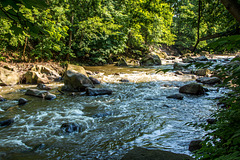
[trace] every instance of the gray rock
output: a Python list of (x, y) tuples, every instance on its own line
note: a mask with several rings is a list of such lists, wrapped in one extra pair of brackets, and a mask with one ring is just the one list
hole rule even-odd
[(202, 141), (203, 140), (194, 140), (190, 142), (189, 147), (189, 151), (193, 152), (198, 150), (202, 148), (202, 143), (201, 145)]
[(194, 59), (197, 61), (208, 61), (208, 58), (204, 56), (201, 56)]
[(0, 122), (0, 127), (6, 127), (11, 125), (15, 122), (14, 121), (13, 119), (9, 119), (1, 121)]
[(101, 81), (95, 78), (91, 77), (88, 78), (92, 81), (93, 84), (101, 84)]
[(167, 98), (171, 98), (176, 99), (183, 100), (184, 96), (180, 94), (172, 94), (174, 95), (167, 96)]
[(111, 95), (112, 94), (112, 90), (111, 89), (101, 88), (87, 88), (86, 90), (86, 94), (89, 96), (105, 95)]
[(196, 79), (196, 81), (204, 84), (209, 84), (213, 85), (214, 84), (221, 83), (221, 80), (217, 77), (203, 77)]
[(20, 105), (23, 105), (27, 103), (28, 101), (28, 100), (24, 98), (20, 98), (18, 101), (19, 106)]
[(204, 89), (202, 85), (194, 83), (190, 83), (192, 84), (183, 85), (185, 86), (180, 87), (179, 92), (182, 93), (197, 95), (201, 95), (204, 94)]
[(52, 100), (56, 98), (56, 95), (52, 94), (48, 92), (47, 93), (44, 98), (47, 100)]
[(51, 100), (56, 98), (56, 95), (52, 94), (47, 91), (43, 91), (35, 89), (28, 89), (25, 94), (26, 95), (38, 97), (48, 99), (46, 100)]
[(182, 154), (178, 154), (167, 151), (157, 150), (151, 150), (143, 148), (137, 147), (133, 148), (135, 149), (129, 151), (128, 153), (123, 156), (121, 160), (194, 160), (193, 158), (187, 155)]
[(206, 76), (212, 73), (211, 72), (209, 69), (200, 69), (196, 71), (196, 75), (201, 76)]
[(91, 80), (85, 75), (81, 73), (79, 73), (73, 70), (69, 70), (65, 73), (64, 78), (64, 87), (63, 85), (62, 90), (66, 91), (70, 91), (75, 92), (83, 91), (88, 87), (94, 87), (94, 86)]

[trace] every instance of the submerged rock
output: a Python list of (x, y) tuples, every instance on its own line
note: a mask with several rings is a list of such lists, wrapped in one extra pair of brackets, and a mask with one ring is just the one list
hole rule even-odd
[(221, 80), (217, 77), (203, 77), (196, 79), (196, 81), (204, 84), (211, 84), (212, 85), (217, 83), (221, 83)]
[(157, 150), (151, 150), (143, 148), (137, 147), (133, 148), (135, 149), (129, 151), (128, 153), (123, 156), (121, 160), (194, 160), (193, 158), (187, 155), (182, 154), (178, 154), (167, 151)]
[(69, 70), (65, 73), (64, 78), (64, 87), (63, 85), (62, 90), (66, 91), (70, 91), (75, 92), (83, 91), (88, 87), (94, 87), (94, 86), (91, 80), (85, 75), (81, 73), (79, 73), (73, 70)]
[(56, 98), (56, 95), (55, 95), (51, 93), (47, 92), (47, 93), (44, 98), (47, 100), (52, 100)]
[(174, 95), (167, 96), (167, 98), (171, 98), (176, 99), (183, 100), (184, 96), (180, 94), (172, 94)]
[(189, 151), (193, 152), (202, 148), (202, 143), (201, 145), (202, 141), (203, 140), (194, 140), (190, 142), (189, 147)]
[(63, 123), (60, 128), (62, 130), (65, 132), (69, 133), (76, 132), (80, 132), (84, 130), (84, 127), (82, 125), (75, 123)]
[(103, 95), (111, 95), (112, 94), (112, 90), (111, 89), (103, 88), (87, 88), (86, 93), (88, 96), (92, 96)]
[(8, 120), (0, 121), (0, 126), (2, 127), (6, 127), (12, 125), (14, 123), (14, 119), (6, 119)]
[(109, 111), (109, 112), (102, 113), (98, 113), (93, 115), (94, 118), (101, 118), (113, 115), (113, 112)]
[(185, 86), (180, 87), (179, 92), (182, 93), (197, 95), (201, 95), (204, 94), (204, 89), (202, 85), (194, 83), (190, 83), (192, 84), (183, 85)]
[(28, 100), (24, 98), (20, 98), (18, 101), (18, 105), (23, 105), (27, 103), (28, 101)]

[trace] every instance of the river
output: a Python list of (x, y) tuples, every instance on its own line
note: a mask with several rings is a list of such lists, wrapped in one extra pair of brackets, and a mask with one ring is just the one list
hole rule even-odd
[[(0, 87), (0, 94), (8, 100), (4, 102), (0, 102), (0, 119), (14, 118), (14, 124), (8, 127), (0, 128), (0, 155), (7, 155), (8, 159), (23, 159), (25, 160), (40, 159), (120, 159), (128, 151), (136, 146), (148, 148), (156, 148), (174, 152), (192, 155), (188, 150), (188, 146), (191, 140), (202, 138), (205, 133), (203, 129), (194, 127), (185, 124), (191, 122), (205, 122), (217, 108), (214, 98), (222, 95), (223, 90), (218, 90), (212, 87), (208, 87), (211, 91), (206, 94), (201, 96), (185, 95), (183, 100), (171, 99), (166, 98), (166, 96), (177, 93), (180, 86), (194, 81), (192, 75), (176, 75), (173, 73), (156, 73), (156, 68), (138, 68), (107, 66), (85, 68), (88, 70), (100, 72), (92, 76), (102, 81), (100, 87), (108, 88), (113, 90), (113, 94), (105, 96), (82, 96), (70, 94), (61, 95), (57, 92), (57, 88), (61, 87), (63, 83), (55, 83), (48, 85), (53, 88), (52, 93), (57, 94), (57, 98), (51, 101), (41, 99), (24, 95), (27, 88), (36, 88), (36, 85), (19, 85), (12, 87)], [(66, 133), (59, 129), (63, 123), (76, 123), (81, 124), (85, 129), (81, 132)], [(28, 103), (20, 107), (17, 101), (20, 97), (28, 99)], [(120, 82), (121, 79), (129, 79), (127, 83)], [(171, 67), (171, 65), (164, 65), (160, 67), (166, 68)]]

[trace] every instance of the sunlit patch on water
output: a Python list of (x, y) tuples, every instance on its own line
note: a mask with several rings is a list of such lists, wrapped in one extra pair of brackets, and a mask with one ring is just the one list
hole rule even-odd
[[(184, 95), (184, 100), (168, 99), (165, 97), (172, 94), (178, 93), (179, 86), (192, 82), (193, 80), (191, 75), (177, 76), (173, 73), (162, 74), (160, 73), (156, 74), (155, 69), (121, 68), (121, 74), (114, 74), (113, 70), (107, 73), (102, 72), (92, 76), (99, 79), (103, 82), (99, 87), (109, 88), (113, 90), (113, 94), (108, 96), (85, 96), (57, 95), (57, 99), (50, 101), (43, 100), (38, 98), (25, 96), (24, 92), (27, 88), (36, 86), (23, 86), (12, 89), (8, 87), (4, 88), (0, 94), (9, 100), (5, 102), (0, 102), (0, 106), (1, 118), (14, 118), (15, 122), (11, 127), (0, 128), (0, 151), (8, 153), (14, 151), (9, 156), (21, 156), (31, 160), (32, 156), (36, 159), (112, 159), (119, 159), (130, 149), (136, 146), (162, 149), (179, 153), (191, 154), (188, 150), (188, 145), (191, 140), (201, 138), (205, 133), (203, 129), (185, 125), (189, 122), (204, 122), (217, 109), (216, 104), (213, 100), (214, 98), (222, 95), (223, 90), (218, 90), (213, 87), (211, 91), (206, 95), (200, 96)], [(72, 123), (81, 124), (84, 128), (81, 132), (65, 133), (59, 129), (63, 123)], [(17, 100), (20, 96), (28, 99), (30, 102), (23, 106), (17, 106)], [(127, 83), (120, 82), (121, 79), (129, 79)], [(55, 88), (63, 84), (53, 84), (52, 87)], [(36, 146), (44, 146), (37, 149)], [(107, 68), (101, 67), (102, 71)]]

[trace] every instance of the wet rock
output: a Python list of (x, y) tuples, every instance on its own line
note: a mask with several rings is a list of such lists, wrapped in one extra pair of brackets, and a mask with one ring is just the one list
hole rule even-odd
[(56, 98), (56, 95), (52, 94), (47, 91), (43, 91), (35, 89), (28, 89), (25, 94), (26, 95), (33, 96), (37, 97), (44, 98), (47, 100), (51, 100)]
[(56, 95), (52, 94), (48, 92), (47, 93), (44, 98), (47, 100), (51, 100), (56, 99)]
[(94, 87), (94, 86), (91, 80), (85, 75), (81, 73), (79, 73), (73, 70), (69, 70), (65, 73), (64, 78), (64, 87), (63, 85), (62, 90), (67, 91), (76, 92), (83, 91), (88, 87)]
[(212, 73), (211, 72), (209, 69), (200, 69), (196, 71), (196, 75), (201, 76), (206, 76)]
[(18, 105), (23, 105), (27, 103), (28, 101), (28, 100), (24, 98), (20, 98), (18, 101)]
[(196, 79), (196, 81), (204, 84), (208, 84), (213, 85), (214, 84), (221, 83), (221, 80), (217, 77), (203, 77)]
[(179, 70), (186, 69), (189, 64), (190, 63), (179, 63), (175, 62), (173, 66), (173, 67), (175, 70)]
[(18, 83), (19, 83), (20, 79), (20, 77), (18, 73), (13, 71), (8, 70), (1, 67), (0, 68), (0, 86), (9, 86), (14, 85)]
[(6, 101), (6, 99), (4, 99), (0, 94), (0, 101)]
[(221, 108), (227, 108), (227, 105), (224, 103), (220, 102), (216, 104), (218, 105), (217, 106)]
[(28, 89), (25, 94), (26, 95), (34, 96), (37, 97), (44, 98), (47, 93), (49, 92), (46, 91), (42, 91), (35, 89)]
[(84, 130), (84, 127), (82, 125), (75, 123), (63, 123), (60, 128), (62, 130), (65, 132), (69, 133), (76, 132), (80, 132)]
[(122, 79), (119, 81), (125, 83), (128, 82), (130, 81), (127, 79)]
[(195, 59), (191, 57), (188, 57), (181, 60), (185, 63), (192, 63), (197, 61)]
[(128, 153), (123, 156), (121, 160), (193, 160), (193, 158), (187, 155), (182, 154), (178, 154), (167, 151), (157, 150), (151, 150), (143, 148), (137, 147), (133, 148), (135, 149), (129, 151)]
[(183, 100), (184, 96), (180, 94), (172, 94), (174, 95), (167, 96), (167, 98), (171, 98), (176, 99)]
[(101, 81), (95, 78), (91, 77), (88, 78), (92, 81), (93, 84), (101, 84)]
[(202, 143), (201, 145), (202, 141), (203, 140), (194, 140), (190, 142), (189, 147), (189, 151), (193, 152), (202, 148)]
[(112, 94), (112, 90), (111, 89), (103, 88), (87, 88), (86, 91), (86, 95), (90, 96), (105, 95), (111, 95)]
[(38, 83), (40, 84), (37, 84), (37, 88), (41, 90), (51, 90), (51, 87), (49, 87), (42, 83)]
[(192, 84), (183, 85), (185, 86), (180, 87), (179, 92), (182, 93), (197, 95), (201, 95), (204, 94), (204, 89), (202, 85), (194, 83), (190, 83)]
[(206, 122), (207, 120), (208, 124), (214, 124), (218, 121), (215, 119), (207, 119)]
[(6, 127), (12, 125), (14, 123), (14, 119), (6, 119), (8, 120), (0, 121), (0, 126), (2, 127)]

